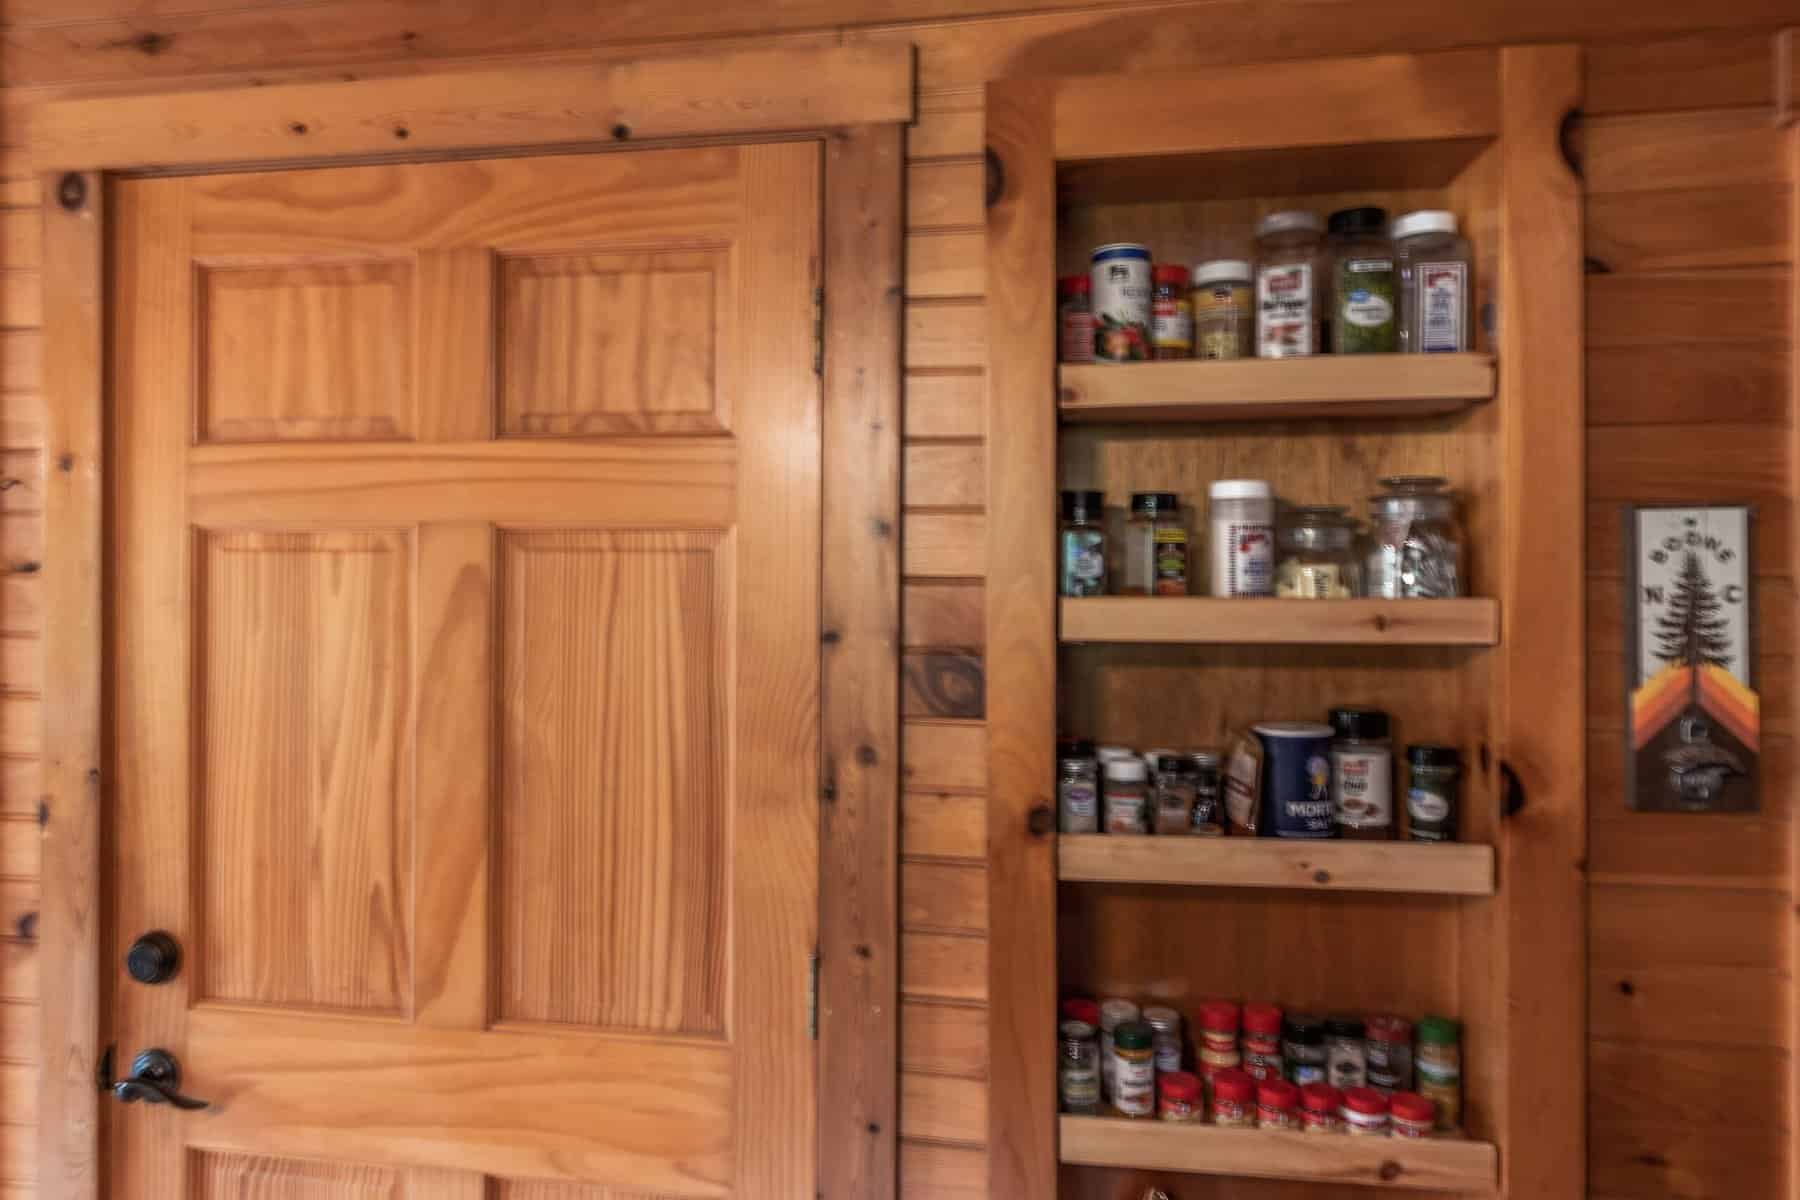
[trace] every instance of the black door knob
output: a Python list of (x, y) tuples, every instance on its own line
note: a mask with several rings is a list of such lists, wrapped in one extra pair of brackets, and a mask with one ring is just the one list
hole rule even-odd
[(140, 1053), (134, 1061), (130, 1078), (111, 1084), (110, 1088), (116, 1098), (125, 1103), (167, 1104), (182, 1110), (200, 1110), (210, 1107), (209, 1102), (180, 1094), (180, 1067), (173, 1055), (162, 1049), (151, 1049)]
[(175, 977), (180, 968), (180, 947), (174, 937), (166, 932), (158, 930), (143, 934), (132, 943), (125, 958), (126, 969), (131, 978), (138, 982), (149, 985), (166, 983)]

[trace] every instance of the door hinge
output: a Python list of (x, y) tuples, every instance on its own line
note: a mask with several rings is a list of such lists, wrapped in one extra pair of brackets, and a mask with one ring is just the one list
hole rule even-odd
[(816, 375), (823, 376), (824, 349), (823, 311), (824, 291), (822, 286), (814, 289), (814, 370)]
[(820, 969), (820, 955), (816, 946), (808, 957), (807, 1000), (808, 1010), (807, 1023), (809, 1040), (818, 1041), (818, 1016)]

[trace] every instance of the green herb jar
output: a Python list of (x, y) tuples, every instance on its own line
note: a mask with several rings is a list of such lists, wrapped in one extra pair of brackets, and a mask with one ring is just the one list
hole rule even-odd
[(1331, 344), (1334, 354), (1397, 353), (1400, 341), (1399, 292), (1394, 248), (1387, 235), (1388, 218), (1385, 210), (1378, 207), (1360, 207), (1333, 212), (1328, 221), (1329, 247), (1332, 258)]

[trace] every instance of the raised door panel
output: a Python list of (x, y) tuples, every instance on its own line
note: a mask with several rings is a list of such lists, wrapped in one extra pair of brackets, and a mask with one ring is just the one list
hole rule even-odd
[(634, 1190), (626, 1191), (594, 1185), (544, 1180), (495, 1180), (491, 1190), (491, 1200), (673, 1200), (663, 1195)]
[(192, 1156), (190, 1192), (194, 1200), (411, 1200), (404, 1185), (404, 1171), (390, 1167), (292, 1159), (244, 1153), (200, 1151)]

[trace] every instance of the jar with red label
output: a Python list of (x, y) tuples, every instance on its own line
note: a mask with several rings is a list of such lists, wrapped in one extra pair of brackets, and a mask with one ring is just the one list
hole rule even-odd
[(1158, 1116), (1165, 1121), (1192, 1123), (1201, 1121), (1205, 1118), (1200, 1079), (1187, 1071), (1164, 1072), (1158, 1076)]
[(1389, 1132), (1389, 1102), (1387, 1097), (1368, 1087), (1354, 1087), (1344, 1091), (1343, 1105), (1340, 1110), (1348, 1134), (1355, 1136), (1387, 1136)]
[(1208, 1001), (1201, 1004), (1198, 1010), (1202, 1048), (1222, 1053), (1236, 1054), (1238, 1050), (1238, 1034), (1240, 1022), (1240, 1010), (1236, 1003), (1228, 1001)]
[(1412, 1090), (1414, 1077), (1412, 1043), (1413, 1027), (1411, 1022), (1398, 1016), (1379, 1015), (1368, 1018), (1366, 1025), (1366, 1073), (1368, 1086), (1384, 1094)]
[(1094, 322), (1091, 303), (1092, 285), (1090, 275), (1074, 275), (1060, 278), (1058, 282), (1058, 303), (1060, 338), (1060, 361), (1066, 363), (1088, 363), (1094, 360)]
[(1249, 1128), (1255, 1123), (1255, 1082), (1241, 1070), (1227, 1069), (1217, 1073), (1212, 1080), (1211, 1086), (1213, 1119), (1215, 1124), (1222, 1127)]
[(1283, 1076), (1281, 1040), (1282, 1012), (1276, 1005), (1264, 1003), (1249, 1003), (1244, 1006), (1242, 1014), (1242, 1028), (1243, 1068), (1257, 1081)]
[(1397, 1092), (1389, 1098), (1391, 1118), (1391, 1135), (1397, 1138), (1420, 1139), (1431, 1136), (1434, 1130), (1436, 1115), (1436, 1105), (1429, 1099), (1414, 1092)]
[(1257, 1088), (1257, 1123), (1259, 1128), (1290, 1130), (1299, 1127), (1301, 1095), (1298, 1087), (1284, 1079), (1271, 1079), (1260, 1083)]
[(1343, 1133), (1343, 1123), (1340, 1113), (1343, 1102), (1343, 1092), (1327, 1083), (1312, 1083), (1300, 1089), (1302, 1110), (1301, 1117), (1303, 1130), (1308, 1133)]
[(1100, 1025), (1100, 1006), (1097, 1001), (1087, 997), (1070, 997), (1063, 1001), (1060, 1010), (1062, 1020), (1078, 1020), (1093, 1026), (1098, 1029)]
[(1157, 360), (1189, 359), (1193, 357), (1194, 341), (1194, 325), (1193, 308), (1189, 293), (1187, 268), (1179, 265), (1159, 265), (1153, 268), (1152, 315), (1152, 357)]

